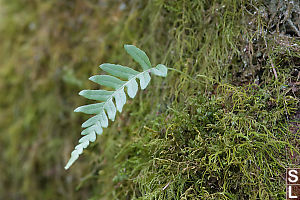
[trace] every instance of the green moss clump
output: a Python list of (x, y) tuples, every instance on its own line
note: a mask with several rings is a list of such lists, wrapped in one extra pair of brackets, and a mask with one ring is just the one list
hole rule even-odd
[(242, 87), (237, 87), (226, 84), (218, 85), (214, 95), (207, 96), (200, 93), (195, 96), (187, 98), (185, 103), (169, 109), (155, 120), (142, 130), (133, 136), (133, 141), (123, 148), (117, 157), (120, 171), (114, 179), (117, 187), (116, 198), (126, 199), (124, 193), (128, 199), (243, 199), (285, 199), (285, 167), (300, 166), (294, 156), (300, 154), (296, 146), (299, 141), (295, 139), (295, 133), (289, 132), (286, 118), (297, 110), (299, 101), (291, 96), (276, 92), (269, 88), (261, 88), (257, 85), (250, 85)]

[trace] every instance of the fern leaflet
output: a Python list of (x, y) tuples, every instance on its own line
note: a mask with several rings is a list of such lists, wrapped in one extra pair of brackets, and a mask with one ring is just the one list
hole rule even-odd
[(86, 128), (80, 134), (84, 136), (79, 141), (79, 143), (71, 153), (71, 157), (65, 167), (67, 169), (76, 161), (85, 148), (87, 148), (90, 142), (94, 142), (96, 139), (96, 135), (102, 134), (103, 128), (107, 128), (109, 119), (114, 122), (117, 111), (121, 112), (126, 100), (125, 87), (129, 97), (134, 98), (138, 90), (137, 78), (139, 80), (141, 89), (145, 89), (148, 85), (151, 79), (150, 73), (158, 76), (167, 77), (167, 66), (160, 64), (153, 68), (149, 59), (145, 52), (132, 45), (124, 45), (124, 47), (127, 52), (134, 60), (140, 64), (143, 70), (142, 72), (120, 65), (105, 63), (100, 65), (100, 68), (111, 75), (94, 75), (88, 79), (100, 85), (115, 89), (111, 91), (103, 90), (83, 90), (78, 94), (88, 99), (97, 100), (102, 103), (98, 103), (81, 106), (75, 109), (74, 112), (82, 112), (88, 114), (94, 114), (94, 116), (90, 118), (82, 124), (82, 128)]

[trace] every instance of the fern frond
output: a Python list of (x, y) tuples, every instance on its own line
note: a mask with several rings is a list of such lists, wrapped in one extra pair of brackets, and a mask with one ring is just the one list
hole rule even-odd
[(125, 66), (107, 63), (99, 65), (101, 69), (111, 75), (94, 75), (88, 79), (100, 85), (115, 89), (111, 91), (103, 90), (83, 90), (78, 94), (88, 99), (102, 101), (98, 103), (81, 106), (75, 109), (74, 112), (82, 112), (88, 114), (94, 114), (94, 116), (90, 118), (82, 124), (82, 128), (86, 128), (80, 134), (84, 136), (79, 141), (79, 143), (71, 153), (71, 157), (65, 167), (67, 169), (76, 161), (85, 148), (87, 148), (90, 142), (94, 142), (96, 139), (96, 135), (102, 134), (103, 128), (107, 128), (109, 119), (114, 122), (117, 111), (121, 112), (126, 102), (126, 98), (125, 87), (129, 97), (133, 99), (136, 95), (138, 90), (137, 78), (138, 79), (142, 90), (147, 87), (151, 79), (150, 73), (160, 76), (165, 77), (167, 76), (167, 67), (159, 63), (156, 67), (152, 67), (149, 59), (145, 52), (132, 45), (124, 45), (124, 47), (127, 52), (135, 61), (139, 63), (143, 70), (140, 72)]

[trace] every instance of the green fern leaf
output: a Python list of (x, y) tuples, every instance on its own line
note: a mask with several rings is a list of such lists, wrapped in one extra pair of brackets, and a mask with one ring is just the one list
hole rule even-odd
[(101, 101), (105, 101), (114, 93), (113, 91), (99, 90), (83, 90), (78, 94), (88, 99)]
[(145, 52), (141, 50), (133, 45), (124, 45), (124, 47), (128, 54), (130, 54), (133, 59), (140, 64), (144, 71), (145, 70), (150, 69), (152, 67), (149, 59)]
[[(145, 52), (132, 45), (124, 45), (124, 47), (127, 52), (134, 60), (140, 64), (143, 70), (142, 72), (137, 71), (127, 67), (119, 65), (106, 63), (99, 65), (101, 69), (111, 75), (96, 75), (89, 78), (92, 81), (100, 85), (115, 89), (111, 91), (103, 90), (83, 90), (78, 94), (88, 99), (101, 101), (102, 102), (88, 105), (81, 106), (75, 109), (74, 112), (82, 112), (88, 114), (94, 114), (94, 116), (90, 118), (82, 124), (82, 128), (86, 128), (80, 134), (84, 136), (79, 141), (79, 143), (71, 153), (71, 157), (65, 167), (67, 169), (76, 161), (85, 148), (87, 148), (90, 142), (94, 142), (96, 139), (96, 135), (102, 134), (104, 128), (108, 127), (108, 119), (114, 122), (117, 111), (121, 112), (126, 102), (126, 98), (125, 87), (129, 97), (133, 99), (136, 95), (138, 90), (138, 84), (136, 80), (138, 79), (142, 90), (147, 87), (151, 79), (150, 73), (155, 75), (164, 77), (167, 76), (167, 67), (161, 64), (158, 65), (152, 68), (150, 61)], [(114, 98), (115, 104), (113, 101)]]

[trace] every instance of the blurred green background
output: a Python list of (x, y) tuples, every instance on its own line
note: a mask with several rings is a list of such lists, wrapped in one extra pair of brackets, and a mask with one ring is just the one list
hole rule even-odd
[[(0, 183), (0, 199), (26, 200), (45, 199), (182, 199), (277, 199), (284, 194), (283, 166), (279, 162), (296, 166), (300, 164), (297, 155), (299, 140), (299, 68), (300, 64), (299, 37), (299, 1), (291, 3), (273, 0), (264, 1), (220, 0), (84, 0), (0, 0)], [(67, 172), (63, 168), (80, 136), (81, 124), (88, 116), (72, 112), (76, 107), (91, 102), (79, 96), (78, 92), (84, 89), (95, 89), (100, 87), (87, 80), (90, 76), (102, 73), (98, 66), (106, 62), (138, 67), (123, 49), (123, 44), (133, 44), (145, 51), (153, 64), (161, 63), (184, 72), (199, 82), (192, 81), (186, 75), (170, 71), (166, 79), (155, 77), (147, 90), (139, 92), (135, 99), (128, 101), (122, 114), (118, 114), (116, 122), (112, 123), (97, 140)], [(264, 125), (266, 133), (272, 133), (283, 146), (278, 147), (280, 161), (272, 159), (266, 169), (274, 167), (275, 173), (257, 179), (252, 177), (253, 173), (260, 177), (258, 167), (249, 169), (249, 180), (254, 181), (251, 186), (234, 187), (242, 174), (237, 168), (242, 169), (246, 162), (256, 162), (253, 149), (249, 151), (254, 160), (238, 160), (235, 167), (231, 167), (203, 181), (208, 185), (196, 187), (201, 174), (214, 169), (206, 168), (211, 164), (199, 162), (194, 168), (174, 166), (168, 163), (152, 164), (154, 158), (171, 154), (165, 157), (187, 164), (191, 161), (181, 160), (180, 147), (198, 149), (202, 146), (212, 146), (211, 142), (192, 144), (176, 142), (176, 136), (168, 137), (168, 129), (180, 134), (179, 141), (193, 139), (203, 124), (215, 124), (214, 132), (204, 128), (201, 132), (225, 133), (232, 130), (230, 125), (221, 120), (221, 116), (234, 115), (246, 109), (246, 116), (251, 107), (253, 119), (264, 124), (257, 126), (249, 125), (251, 130), (259, 132)], [(254, 96), (253, 102), (235, 111), (235, 101), (228, 101), (232, 94)], [(264, 179), (273, 180), (277, 185), (262, 184), (252, 193), (246, 190)], [(197, 116), (206, 116), (216, 112), (215, 107), (225, 110), (223, 114), (218, 113), (219, 118), (198, 119)], [(233, 89), (256, 83), (258, 88), (252, 93), (245, 89)], [(228, 171), (238, 175), (227, 183), (216, 181), (228, 176)], [(181, 169), (182, 175), (168, 181), (176, 169)], [(184, 157), (194, 159), (195, 151), (189, 151)], [(270, 157), (266, 151), (261, 158), (267, 162)], [(240, 124), (235, 130), (243, 131), (247, 125)], [(294, 136), (276, 135), (281, 131), (290, 133)], [(258, 110), (262, 111), (263, 118), (256, 117)], [(205, 135), (206, 140), (216, 137), (216, 135)], [(190, 179), (189, 170), (197, 176)], [(219, 95), (220, 99), (215, 101), (213, 95)], [(176, 180), (184, 180), (180, 186)], [(157, 165), (158, 172), (151, 168)], [(216, 143), (217, 148), (224, 148)], [(142, 144), (134, 143), (141, 140)], [(227, 83), (232, 89), (228, 90)]]

